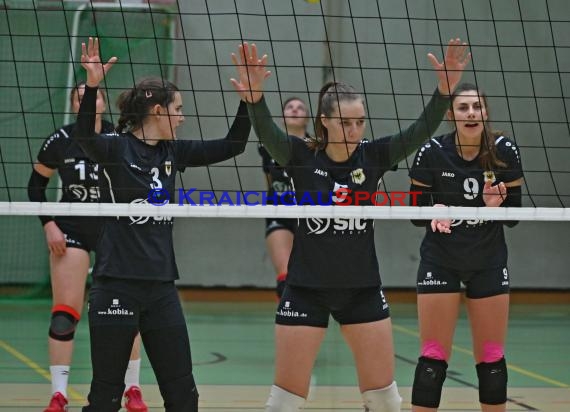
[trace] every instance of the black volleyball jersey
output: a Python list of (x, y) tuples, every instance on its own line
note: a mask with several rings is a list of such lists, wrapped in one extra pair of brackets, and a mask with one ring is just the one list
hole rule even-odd
[[(479, 158), (468, 161), (459, 156), (455, 142), (455, 133), (433, 138), (418, 150), (409, 174), (412, 179), (431, 187), (433, 202), (451, 206), (485, 207), (482, 195), (485, 179), (490, 179), (497, 183), (502, 182), (507, 183), (523, 178), (520, 154), (519, 149), (514, 142), (503, 136), (496, 137), (497, 157), (505, 163), (506, 167), (491, 171), (486, 171), (479, 165)], [(450, 234), (435, 233), (428, 227), (420, 249), (421, 259), (427, 262), (459, 270), (478, 270), (503, 266), (507, 264), (507, 251), (502, 222), (474, 219), (472, 220), (453, 220)]]
[[(38, 154), (37, 158), (40, 163), (51, 169), (57, 169), (60, 178), (62, 183), (62, 193), (61, 202), (100, 202), (99, 175), (99, 168), (98, 164), (90, 160), (78, 144), (70, 138), (75, 124), (69, 124), (51, 134), (43, 143)], [(102, 133), (108, 133), (113, 131), (113, 125), (107, 121), (103, 121), (102, 128)]]
[[(245, 104), (241, 103), (235, 119), (225, 139), (204, 141), (200, 140), (163, 140), (152, 147), (130, 133), (99, 135), (94, 133), (93, 123), (97, 88), (86, 87), (73, 136), (89, 156), (98, 161), (102, 168), (101, 181), (102, 201), (116, 203), (148, 203), (150, 191), (161, 189), (174, 198), (176, 173), (188, 167), (208, 165), (228, 159), (244, 151), (251, 128)], [(175, 261), (172, 234), (173, 219), (169, 217), (151, 217), (129, 216), (123, 217), (105, 218), (97, 250), (97, 256), (93, 276), (155, 280), (173, 280), (179, 278)]]
[[(292, 185), (291, 178), (284, 167), (280, 166), (270, 155), (262, 144), (258, 144), (258, 151), (262, 159), (262, 168), (268, 179), (268, 189), (267, 191), (269, 204), (276, 203), (272, 200), (276, 196), (284, 196), (288, 192), (292, 192)], [(289, 203), (290, 203), (289, 196), (283, 201)]]
[[(324, 151), (315, 151), (309, 148), (306, 141), (286, 135), (273, 121), (264, 100), (248, 106), (254, 129), (264, 145), (278, 162), (284, 165), (293, 182), (295, 195), (298, 204), (332, 204), (337, 208), (339, 203), (346, 203), (346, 198), (338, 189), (370, 195), (378, 190), (383, 174), (421, 145), (439, 125), (450, 102), (436, 92), (426, 107), (422, 116), (407, 129), (397, 134), (368, 142), (362, 141), (347, 161), (340, 163), (332, 161)], [(308, 218), (300, 220), (295, 234), (292, 252), (289, 261), (287, 282), (293, 285), (317, 288), (369, 287), (381, 284), (379, 268), (375, 249), (373, 220), (354, 218)], [(372, 200), (361, 201), (359, 205), (372, 205)]]

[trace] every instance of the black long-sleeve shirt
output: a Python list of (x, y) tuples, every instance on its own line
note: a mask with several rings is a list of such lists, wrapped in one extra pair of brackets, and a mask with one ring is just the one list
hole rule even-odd
[[(316, 152), (308, 147), (305, 141), (287, 135), (274, 123), (264, 100), (247, 106), (256, 134), (274, 159), (285, 168), (293, 183), (298, 204), (307, 204), (307, 198), (311, 198), (311, 204), (322, 204), (331, 201), (342, 204), (343, 200), (330, 195), (341, 188), (371, 194), (377, 191), (383, 175), (400, 161), (413, 152), (437, 129), (449, 105), (449, 100), (436, 92), (419, 118), (405, 130), (393, 135), (371, 141), (362, 141), (346, 162), (335, 162), (328, 157), (325, 151)], [(309, 218), (300, 219), (288, 267), (288, 282), (293, 285), (320, 288), (366, 287), (379, 285), (381, 281), (374, 243), (374, 225), (372, 219), (340, 218), (327, 219)], [(361, 205), (372, 205), (372, 200), (360, 202)]]
[[(182, 171), (187, 167), (208, 165), (228, 159), (244, 151), (251, 128), (245, 103), (241, 103), (232, 126), (224, 139), (210, 140), (163, 140), (154, 145), (149, 145), (128, 132), (99, 135), (94, 132), (97, 88), (86, 87), (72, 138), (77, 141), (86, 154), (98, 163), (102, 169), (100, 182), (102, 201), (116, 203), (148, 203), (149, 192), (154, 189), (163, 189), (173, 196), (175, 191), (175, 176), (177, 171)], [(173, 280), (179, 278), (175, 261), (172, 234), (172, 217), (145, 217), (129, 216), (117, 218), (105, 218), (98, 246), (93, 276), (155, 280)]]

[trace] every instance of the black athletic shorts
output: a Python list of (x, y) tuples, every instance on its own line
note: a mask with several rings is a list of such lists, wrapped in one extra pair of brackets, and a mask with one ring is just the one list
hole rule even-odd
[(389, 307), (382, 290), (381, 286), (374, 287), (338, 289), (334, 288), (324, 289), (315, 289), (296, 286), (286, 285), (276, 311), (276, 323), (282, 325), (289, 325), (310, 326), (327, 328), (330, 314), (340, 325), (367, 323), (382, 320), (389, 317)]
[(294, 234), (296, 230), (298, 223), (298, 219), (270, 218), (266, 218), (266, 228), (265, 235), (266, 237), (274, 231), (277, 230), (283, 230), (281, 229), (287, 230)]
[(507, 267), (499, 267), (473, 271), (460, 271), (421, 261), (418, 269), (417, 278), (417, 294), (438, 293), (455, 293), (461, 291), (461, 283), (465, 284), (466, 297), (474, 299), (494, 296), (509, 293), (509, 276)]
[(64, 234), (66, 242), (66, 246), (76, 248), (82, 249), (88, 252), (95, 251), (99, 237), (101, 226), (101, 221), (99, 218), (87, 217), (56, 217), (55, 222), (59, 228)]
[(173, 326), (186, 325), (177, 290), (173, 281), (164, 281), (121, 279), (102, 276), (96, 276), (93, 281), (89, 294), (89, 302), (88, 309), (90, 326), (109, 325), (136, 325), (141, 333), (151, 330)]

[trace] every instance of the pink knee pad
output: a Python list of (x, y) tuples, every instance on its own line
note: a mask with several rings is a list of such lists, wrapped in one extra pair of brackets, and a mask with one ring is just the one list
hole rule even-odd
[(504, 348), (503, 344), (494, 342), (485, 342), (483, 346), (483, 355), (482, 362), (487, 363), (491, 363), (496, 362), (500, 360), (504, 357)]
[(421, 351), (421, 356), (426, 357), (432, 359), (447, 361), (448, 358), (442, 345), (438, 342), (434, 340), (428, 340), (423, 343)]

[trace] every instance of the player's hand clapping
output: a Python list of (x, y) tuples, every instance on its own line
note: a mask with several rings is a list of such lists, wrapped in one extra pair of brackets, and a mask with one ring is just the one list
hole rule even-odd
[(268, 55), (264, 55), (259, 59), (256, 44), (249, 45), (246, 41), (238, 47), (239, 62), (237, 56), (233, 52), (231, 55), (232, 60), (237, 69), (238, 79), (231, 78), (230, 80), (243, 101), (250, 103), (255, 103), (262, 99), (263, 93), (263, 87), (265, 79), (270, 76), (271, 72), (266, 69)]
[(486, 181), (483, 190), (483, 198), (484, 202), (487, 207), (497, 207), (501, 205), (505, 199), (507, 195), (507, 190), (506, 186), (502, 181), (498, 184), (493, 186), (491, 181)]

